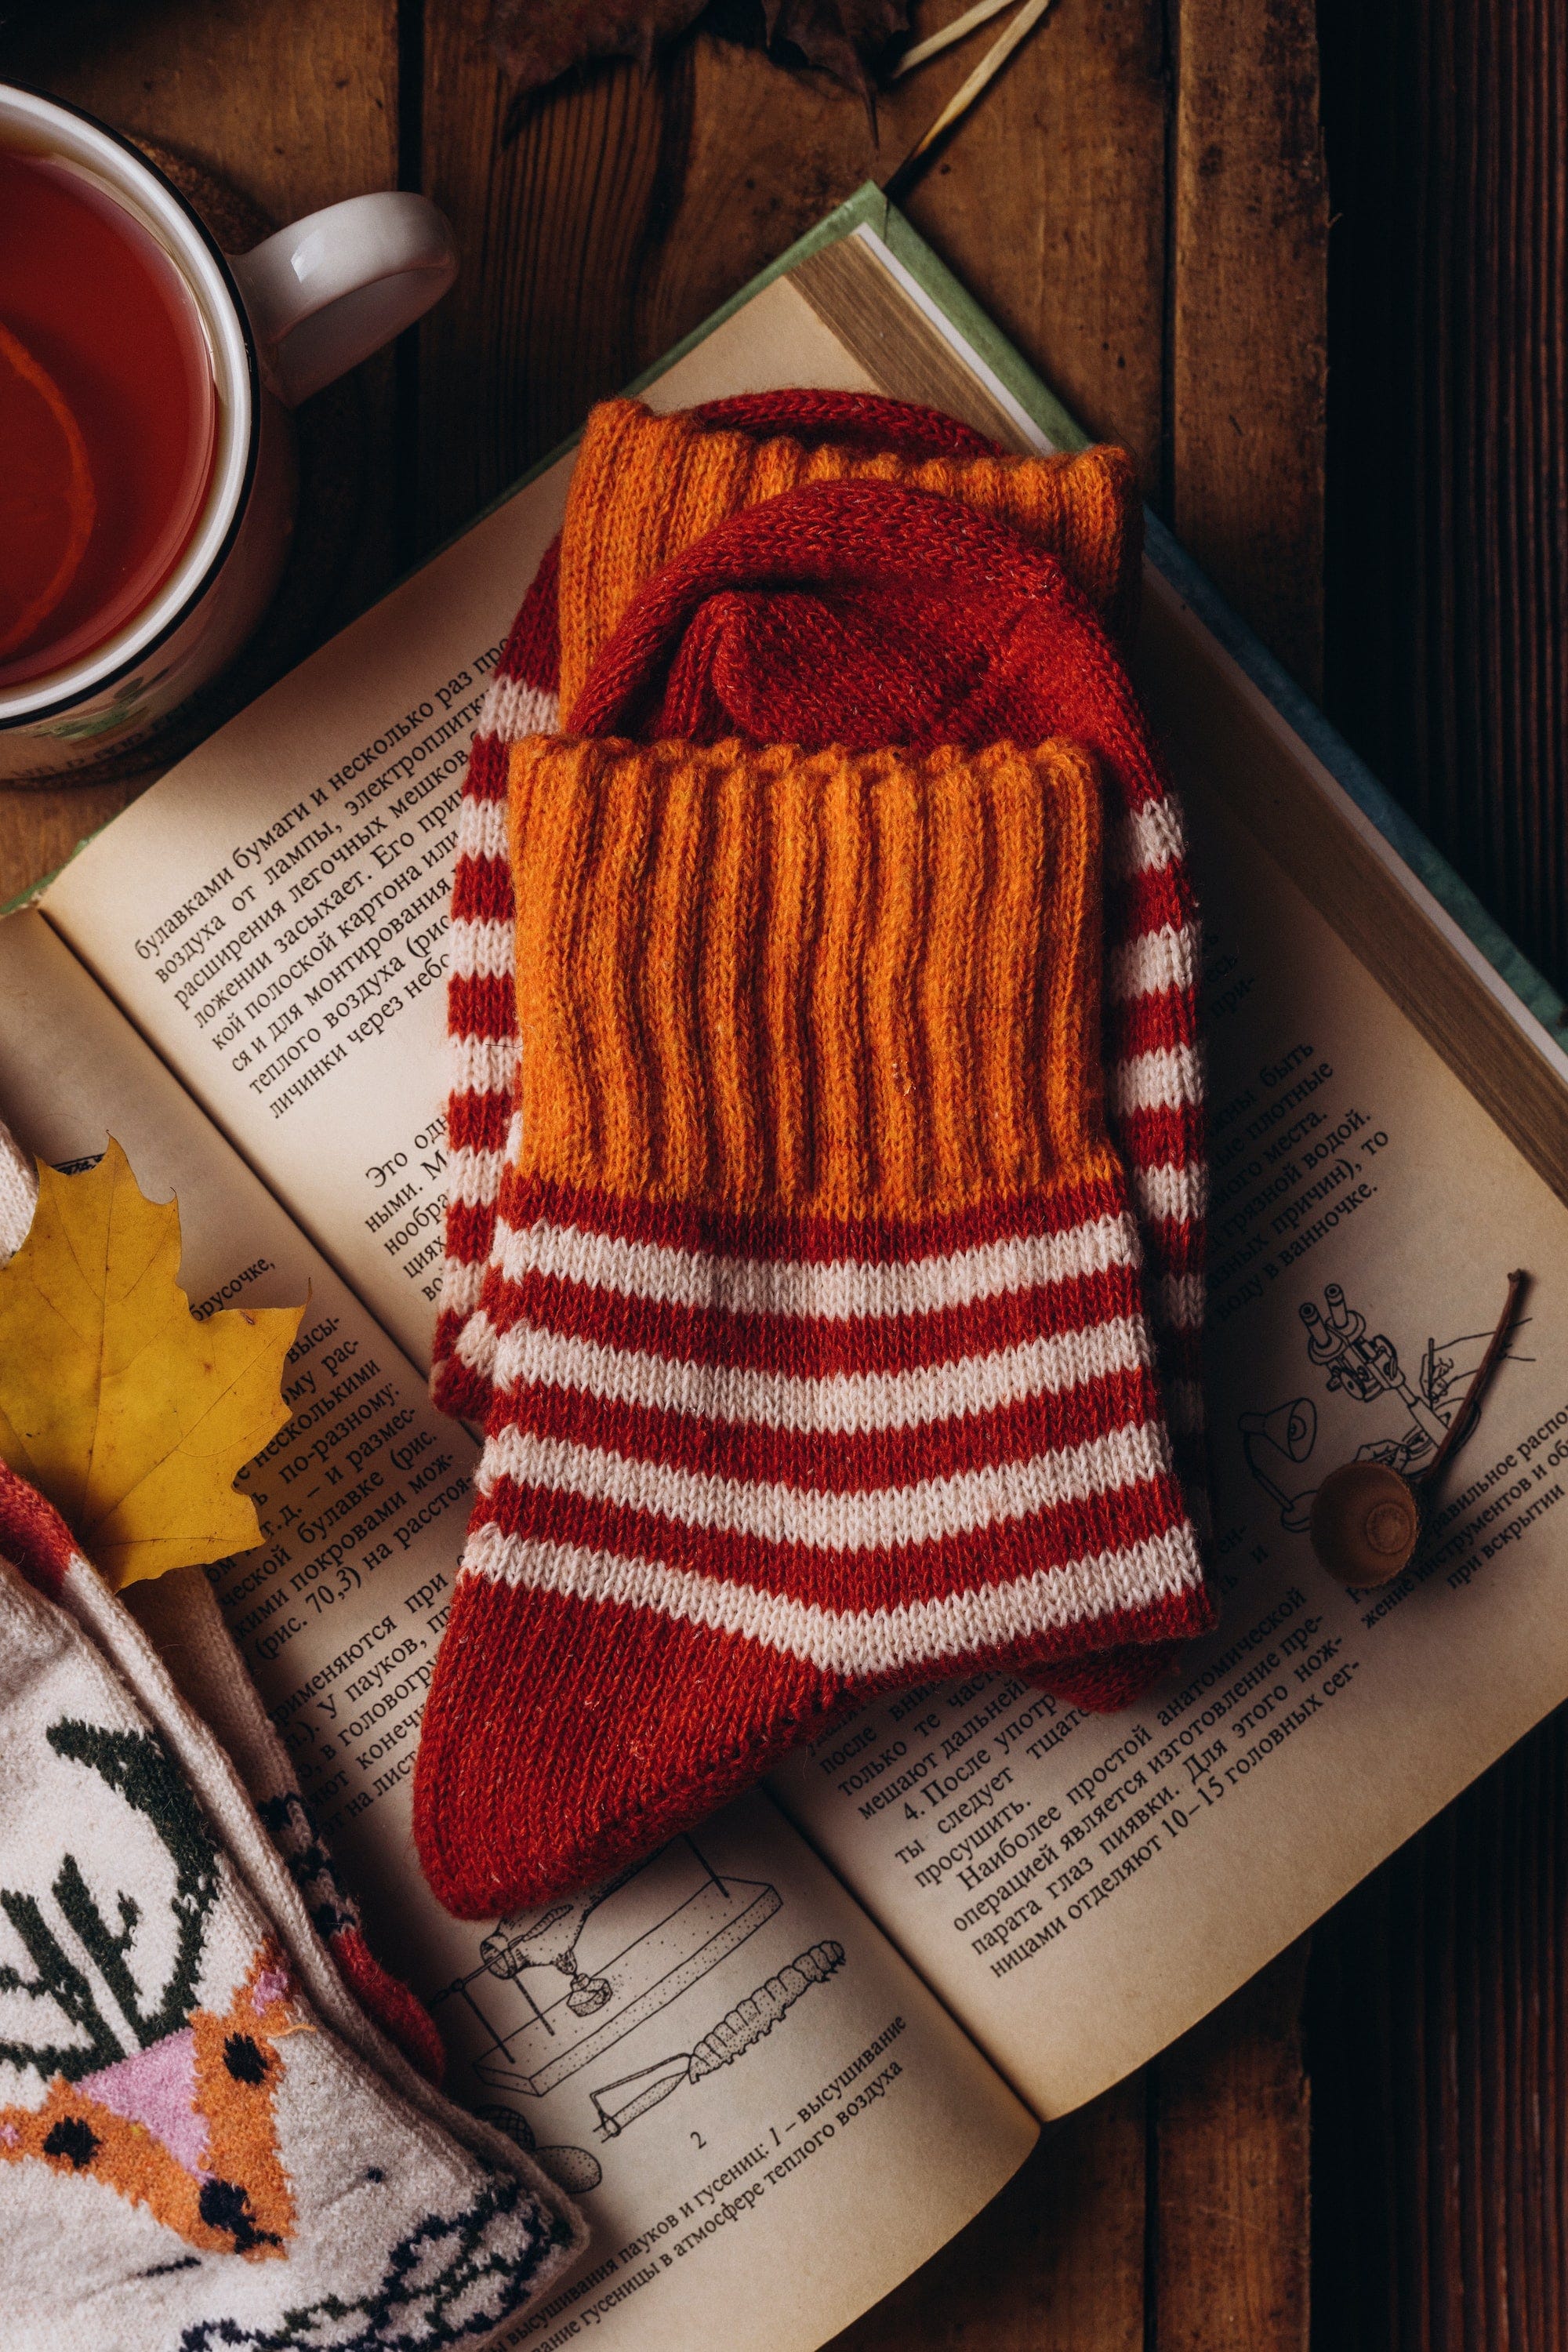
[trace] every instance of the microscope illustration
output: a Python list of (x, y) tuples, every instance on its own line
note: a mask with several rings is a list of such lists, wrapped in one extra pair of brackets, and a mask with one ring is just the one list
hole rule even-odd
[[(1308, 1360), (1329, 1391), (1370, 1408), (1391, 1405), (1398, 1418), (1387, 1433), (1374, 1436), (1358, 1448), (1355, 1459), (1384, 1462), (1408, 1477), (1416, 1474), (1446, 1437), (1449, 1419), (1488, 1343), (1487, 1332), (1466, 1335), (1439, 1345), (1429, 1338), (1414, 1377), (1406, 1371), (1392, 1338), (1368, 1329), (1367, 1318), (1348, 1303), (1339, 1283), (1325, 1287), (1322, 1308), (1310, 1299), (1299, 1307)], [(1310, 1467), (1319, 1432), (1318, 1409), (1311, 1397), (1301, 1394), (1267, 1411), (1244, 1412), (1237, 1423), (1250, 1474), (1279, 1507), (1281, 1526), (1290, 1533), (1305, 1532), (1318, 1480)]]

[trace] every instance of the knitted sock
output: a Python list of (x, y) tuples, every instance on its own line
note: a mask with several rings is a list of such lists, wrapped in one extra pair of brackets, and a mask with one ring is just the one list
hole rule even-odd
[(503, 1234), (498, 1226), (498, 1202), (506, 1168), (516, 1149), (517, 1021), (514, 958), (515, 900), (507, 848), (507, 772), (511, 746), (533, 734), (551, 732), (558, 722), (560, 648), (556, 601), (559, 541), (546, 551), (512, 626), (479, 715), (459, 806), (448, 953), (447, 1008), (451, 1074), (447, 1116), (447, 1198), (444, 1258), (433, 1348), (432, 1394), (444, 1411), (483, 1426), (490, 1403), (494, 1342), (481, 1302), (485, 1280)]
[[(360, 1910), (308, 1811), (286, 1749), (269, 1719), (203, 1570), (192, 1568), (132, 1586), (125, 1601), (185, 1700), (238, 1769), (263, 1823), (310, 1906), (313, 1924), (358, 2000), (421, 2073), (438, 2084), (445, 2071), (445, 2051), (433, 2021), (412, 1991), (380, 1964), (364, 1936)], [(37, 1581), (47, 1575), (49, 1590), (64, 1576), (72, 1551), (68, 1530), (47, 1506), (23, 1512), (16, 1486), (0, 1491), (0, 1529), (28, 1549), (10, 1554)], [(6, 1262), (26, 1237), (37, 1198), (37, 1169), (0, 1120), (0, 1265)]]
[[(431, 1885), (460, 1915), (483, 1916), (597, 1878), (689, 1826), (858, 1699), (972, 1666), (1011, 1668), (1206, 1630), (1213, 1616), (1166, 1442), (1142, 1308), (1137, 1234), (1102, 1117), (1099, 1008), (1100, 785), (1091, 759), (1071, 743), (876, 751), (533, 739), (512, 753), (510, 828), (523, 1059), (506, 1302), (477, 1509), (425, 1717), (416, 1780), (416, 1832)], [(638, 599), (590, 677), (579, 711), (637, 700), (650, 619)], [(747, 529), (804, 501), (872, 490), (799, 491), (738, 520)]]
[(549, 2286), (582, 2245), (582, 2227), (557, 2190), (513, 2146), (450, 2106), (412, 2071), (349, 1998), (226, 1759), (182, 1702), (135, 1625), (39, 1497), (3, 1469), (0, 1473), (0, 2273), (7, 2343), (21, 2352), (64, 2352), (110, 2340), (123, 2352), (336, 2343), (479, 2346)]
[(381, 1964), (365, 1936), (359, 1906), (299, 1787), (291, 1759), (265, 1709), (204, 1570), (193, 1567), (134, 1584), (123, 1599), (189, 1706), (209, 1729), (239, 1774), (262, 1825), (290, 1873), (308, 1907), (312, 1924), (357, 2000), (424, 2075), (439, 2084), (447, 2057), (436, 2023), (412, 1990)]
[[(628, 602), (659, 565), (725, 516), (806, 482), (863, 478), (924, 488), (1002, 518), (1062, 563), (1112, 625), (1125, 631), (1136, 602), (1142, 520), (1129, 460), (1113, 448), (1048, 461), (1007, 457), (959, 421), (902, 403), (845, 394), (791, 391), (738, 398), (664, 418), (630, 401), (606, 403), (591, 416), (574, 480), (565, 533), (549, 551), (522, 605), (481, 716), (462, 802), (453, 914), (449, 1014), (456, 1066), (448, 1114), (449, 1183), (446, 1266), (435, 1344), (434, 1394), (447, 1410), (483, 1423), (489, 1411), (496, 1336), (484, 1295), (496, 1287), (508, 1223), (496, 1217), (507, 1162), (515, 1160), (515, 1006), (510, 972), (512, 893), (501, 813), (510, 744), (557, 723), (564, 603), (567, 690), (572, 693)], [(1167, 803), (1162, 839), (1130, 843), (1132, 858), (1164, 866), (1172, 888), (1142, 911), (1152, 938), (1127, 947), (1110, 1053), (1122, 1066), (1140, 1057), (1151, 1024), (1173, 1034), (1156, 1075), (1174, 1118), (1131, 1101), (1117, 1120), (1155, 1284), (1154, 1321), (1163, 1343), (1180, 1466), (1195, 1507), (1205, 1501), (1200, 1377), (1204, 1172), (1194, 990), (1198, 956), (1178, 820)], [(1081, 1706), (1108, 1710), (1131, 1705), (1170, 1662), (1152, 1648), (1121, 1660), (1036, 1675), (1035, 1681)], [(1168, 802), (1157, 770), (1151, 772), (1151, 804)], [(1119, 1068), (1131, 1092), (1150, 1074)], [(1185, 902), (1175, 921), (1162, 897)]]
[[(1039, 546), (1055, 551), (1098, 605), (1124, 625), (1135, 597), (1141, 519), (1126, 459), (1118, 450), (1047, 462), (1005, 458), (956, 421), (893, 402), (796, 392), (747, 397), (663, 419), (633, 402), (608, 403), (591, 418), (574, 479), (565, 534), (545, 559), (521, 612), (477, 736), (460, 822), (449, 1006), (458, 1062), (449, 1115), (452, 1168), (445, 1287), (437, 1337), (435, 1388), (441, 1403), (482, 1423), (489, 1409), (496, 1334), (484, 1297), (496, 1289), (508, 1223), (495, 1214), (508, 1158), (515, 1158), (515, 1008), (510, 982), (511, 890), (500, 818), (508, 745), (521, 734), (553, 725), (563, 659), (557, 603), (565, 603), (567, 677), (574, 683), (645, 578), (714, 520), (803, 481), (853, 478), (905, 482), (1005, 517)], [(1178, 820), (1153, 761), (1142, 761), (1142, 803), (1123, 823), (1124, 923), (1108, 1050), (1118, 1091), (1112, 1119), (1132, 1175), (1167, 1374), (1179, 1463), (1194, 1505), (1205, 1499), (1200, 1375), (1204, 1166), (1195, 1024), (1196, 934)], [(1033, 1679), (1087, 1707), (1129, 1706), (1169, 1663), (1153, 1648), (1094, 1668), (1039, 1673)]]
[(728, 516), (808, 481), (879, 478), (962, 499), (1005, 520), (1062, 563), (1114, 627), (1125, 628), (1136, 600), (1142, 520), (1128, 458), (1115, 447), (1046, 460), (1006, 457), (973, 429), (938, 412), (879, 397), (788, 390), (727, 400), (661, 418), (636, 401), (606, 402), (590, 415), (574, 475), (566, 530), (546, 553), (519, 612), (480, 716), (460, 806), (450, 941), (448, 1013), (454, 1064), (447, 1119), (448, 1192), (445, 1263), (434, 1348), (433, 1392), (444, 1409), (482, 1425), (489, 1406), (494, 1339), (481, 1296), (498, 1246), (497, 1207), (505, 1168), (515, 1156), (516, 1014), (512, 969), (513, 889), (506, 857), (504, 809), (508, 755), (513, 742), (557, 726), (563, 681), (563, 593), (567, 600), (566, 695), (574, 699), (591, 660), (632, 597), (663, 562)]

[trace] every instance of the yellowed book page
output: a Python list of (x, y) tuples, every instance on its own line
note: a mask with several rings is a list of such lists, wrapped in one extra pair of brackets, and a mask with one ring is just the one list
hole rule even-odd
[[(1331, 928), (1237, 818), (1249, 804), (1235, 683), (1166, 591), (1156, 615), (1173, 747), (1186, 783), (1210, 936), (1215, 1197), (1213, 1397), (1225, 1629), (1144, 1711), (1114, 1722), (1083, 1721), (1033, 1692), (977, 1685), (886, 1708), (780, 1776), (780, 1793), (925, 1977), (1043, 2113), (1070, 2106), (1180, 2032), (1411, 1832), (1568, 1690), (1568, 1632), (1555, 1595), (1568, 1384), (1556, 1298), (1568, 1238), (1563, 1208), (1411, 1024)], [(391, 767), (353, 765), (418, 696), (439, 711), (444, 685), (498, 643), (526, 571), (555, 525), (563, 476), (527, 489), (181, 767), (69, 870), (46, 903), (185, 1079), (412, 1353), (427, 1345), (439, 1206), (440, 992), (429, 986), (279, 1113), (263, 1107), (299, 1077), (233, 1075), (133, 941), (141, 934), (166, 966), (218, 902), (202, 898), (226, 844), (259, 837), (305, 791), (355, 796)], [(1455, 1472), (1420, 1572), (1383, 1596), (1346, 1597), (1317, 1570), (1301, 1528), (1322, 1470), (1370, 1445), (1418, 1471), (1476, 1361), (1513, 1264), (1536, 1274), (1531, 1319)], [(909, 389), (892, 327), (864, 361), (787, 285), (763, 293), (661, 381), (662, 402), (790, 380)], [(356, 926), (374, 910), (379, 839), (366, 846), (349, 907)], [(211, 951), (242, 953), (249, 905), (226, 909)], [(434, 772), (428, 763), (364, 804), (372, 816)], [(977, 379), (973, 410), (1002, 432), (1008, 417)], [(319, 911), (331, 880), (305, 884), (306, 912)], [(1273, 822), (1272, 788), (1258, 781), (1258, 822)], [(964, 406), (962, 375), (942, 395)]]
[[(476, 716), (523, 591), (561, 520), (571, 461), (565, 457), (480, 522), (170, 772), (68, 866), (40, 904), (205, 1109), (411, 1358), (428, 1362), (441, 1265), (445, 1156), (447, 918), (462, 780)], [(666, 373), (649, 397), (661, 406), (795, 382), (865, 386), (870, 379), (787, 283), (778, 282)]]
[(532, 1914), (472, 1925), (450, 1919), (426, 1889), (411, 1846), (410, 1778), (419, 1714), (463, 1529), (474, 1448), (433, 1410), (412, 1366), (37, 914), (0, 921), (0, 1112), (28, 1150), (58, 1165), (81, 1161), (116, 1135), (149, 1195), (181, 1201), (184, 1282), (195, 1304), (311, 1302), (288, 1378), (296, 1421), (242, 1482), (258, 1505), (265, 1545), (219, 1572), (228, 1615), (366, 1916), (374, 1948), (426, 1999), (453, 2053), (448, 2089), (534, 2147), (584, 2203), (595, 2238), (580, 2277), (511, 2340), (553, 2346), (584, 2332), (623, 2352), (808, 2352), (911, 2271), (991, 2198), (1036, 2137), (1035, 2122), (767, 1798), (736, 1806), (616, 1885)]
[[(1205, 919), (1213, 1123), (1211, 1412), (1223, 1626), (1132, 1714), (1088, 1719), (1018, 1683), (986, 1679), (879, 1708), (793, 1761), (774, 1784), (795, 1816), (1030, 2103), (1047, 2116), (1072, 2107), (1156, 2052), (1310, 1924), (1568, 1692), (1568, 1214), (1278, 866), (1192, 779), (1190, 808)], [(1364, 1455), (1420, 1475), (1477, 1366), (1516, 1265), (1533, 1274), (1528, 1307), (1479, 1423), (1446, 1477), (1417, 1565), (1383, 1591), (1348, 1594), (1318, 1566), (1304, 1529), (1311, 1495), (1329, 1468)]]

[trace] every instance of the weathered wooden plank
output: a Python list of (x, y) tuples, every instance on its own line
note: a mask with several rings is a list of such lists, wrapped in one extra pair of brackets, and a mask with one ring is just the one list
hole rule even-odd
[(1144, 2212), (1146, 2077), (1140, 2074), (1053, 2128), (1001, 2196), (961, 2234), (885, 2301), (834, 2341), (827, 2352), (1144, 2352)]
[(1318, 2343), (1337, 2352), (1557, 2352), (1568, 2336), (1568, 1717), (1560, 1711), (1353, 1895), (1316, 1931), (1307, 2021), (1314, 2099), (1314, 2300)]
[(507, 96), (484, 36), (489, 0), (458, 0), (426, 12), (423, 136), (425, 188), (453, 219), (464, 261), (453, 293), (420, 331), (417, 531), (422, 550), (440, 541), (578, 424), (590, 403), (623, 383), (640, 364), (634, 324), (638, 283), (649, 239), (669, 98), (669, 68), (646, 79), (632, 64), (599, 69), (543, 94), (511, 143), (502, 141)]
[(1176, 531), (1241, 612), (1310, 689), (1321, 677), (1328, 203), (1319, 120), (1313, 0), (1184, 0), (1176, 12), (1174, 160), (1169, 372), (1170, 512)]
[(1370, 11), (1352, 0), (1323, 0), (1325, 119), (1336, 226), (1331, 392), (1329, 698), (1332, 715), (1557, 986), (1568, 991), (1568, 669), (1563, 628), (1568, 582), (1568, 192), (1564, 188), (1563, 124), (1568, 118), (1568, 46), (1553, 0), (1394, 0)]
[(637, 296), (636, 323), (638, 354), (645, 364), (688, 331), (865, 180), (880, 176), (904, 151), (900, 133), (912, 109), (939, 105), (952, 77), (951, 67), (933, 67), (939, 95), (932, 101), (920, 77), (879, 105), (880, 145), (875, 143), (866, 109), (857, 98), (819, 76), (786, 74), (757, 50), (705, 35), (679, 55), (669, 72), (670, 113), (655, 236)]
[[(1568, 47), (1551, 0), (1395, 0), (1371, 11), (1352, 0), (1322, 0), (1323, 110), (1335, 226), (1331, 318), (1328, 693), (1331, 713), (1559, 989), (1568, 985), (1568, 677), (1562, 630), (1568, 569), (1568, 238), (1562, 126), (1568, 114)], [(1314, 2080), (1314, 2295), (1322, 2343), (1348, 2352), (1552, 2352), (1568, 2339), (1568, 1724), (1560, 1713), (1323, 1923), (1315, 1936), (1308, 2042)]]
[(1295, 1946), (1161, 2058), (1154, 2070), (1157, 2121), (1152, 2336), (1158, 2352), (1305, 2352), (1309, 2342), (1308, 2242), (1309, 2097), (1302, 2060), (1300, 2014), (1308, 1950), (1305, 1941)]
[(910, 216), (1092, 434), (1123, 442), (1137, 457), (1148, 494), (1162, 499), (1161, 436), (1165, 364), (1167, 89), (1160, 0), (1062, 0), (931, 163), (904, 200)]
[[(1121, 439), (1138, 455), (1149, 488), (1158, 489), (1163, 359), (1165, 110), (1161, 10), (1155, 0), (1094, 0), (1051, 15), (899, 199), (910, 216), (1094, 433)], [(705, 37), (675, 65), (663, 189), (668, 212), (638, 303), (637, 342), (643, 360), (655, 356), (866, 178), (886, 180), (994, 35), (991, 26), (879, 99), (875, 141), (860, 103), (816, 77), (784, 77), (758, 53)], [(921, 31), (957, 10), (918, 10)]]

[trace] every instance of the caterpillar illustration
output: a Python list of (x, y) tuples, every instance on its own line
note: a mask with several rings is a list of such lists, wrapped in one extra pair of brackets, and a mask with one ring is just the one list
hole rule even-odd
[[(602, 2136), (612, 2138), (684, 2084), (696, 2084), (732, 2063), (765, 2037), (812, 1985), (826, 1982), (846, 1960), (843, 1945), (826, 1939), (804, 1951), (726, 2012), (691, 2050), (679, 2053), (604, 2085), (590, 2094)], [(613, 2093), (630, 2092), (623, 2103), (612, 2103)]]
[(689, 2054), (688, 2079), (693, 2083), (731, 2063), (764, 2037), (812, 1984), (826, 1982), (845, 1960), (844, 1947), (836, 1941), (823, 1941), (802, 1953), (730, 2011)]

